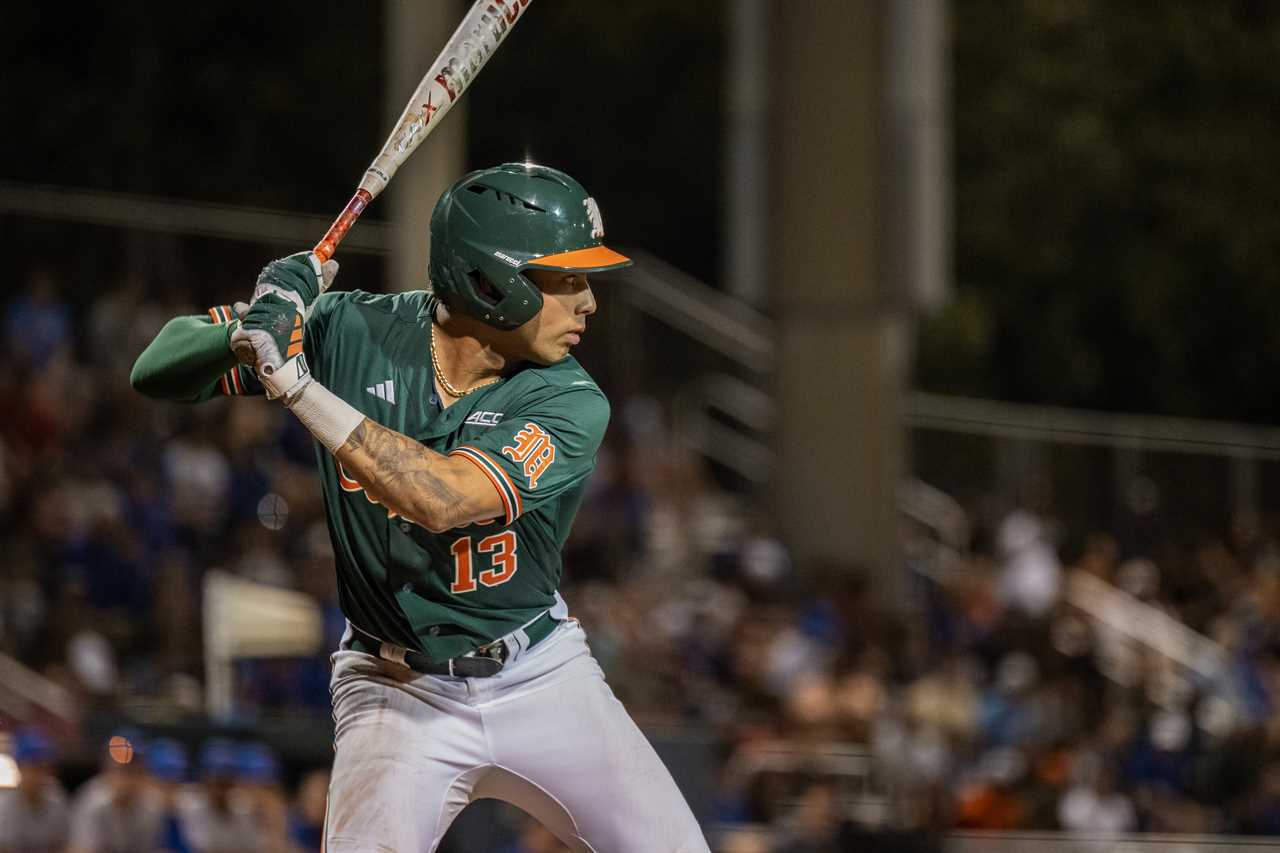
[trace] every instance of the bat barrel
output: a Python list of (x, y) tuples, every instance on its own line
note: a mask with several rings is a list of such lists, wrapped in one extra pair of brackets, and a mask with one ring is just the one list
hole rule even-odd
[(400, 166), (439, 122), (469, 85), (530, 4), (531, 0), (476, 0), (413, 94), (382, 149), (365, 173), (356, 193), (312, 252), (323, 261), (332, 257), (342, 239), (372, 199), (381, 193)]

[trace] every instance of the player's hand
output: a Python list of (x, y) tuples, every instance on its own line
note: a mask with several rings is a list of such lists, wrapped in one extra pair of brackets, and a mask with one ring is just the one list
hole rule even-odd
[(269, 399), (285, 397), (287, 406), (311, 380), (303, 351), (303, 318), (293, 303), (274, 293), (266, 293), (249, 307), (240, 302), (234, 308), (241, 319), (238, 328), (231, 334), (230, 345), (238, 360), (255, 368)]
[(315, 299), (329, 288), (335, 279), (339, 269), (338, 263), (332, 259), (323, 263), (309, 250), (269, 262), (259, 274), (250, 304), (254, 304), (267, 294), (276, 294), (292, 302), (298, 311), (306, 318)]
[(296, 325), (301, 340), (301, 316), (293, 303), (277, 294), (271, 293), (262, 296), (253, 304), (249, 306), (239, 303), (234, 307), (241, 323), (230, 336), (231, 348), (240, 362), (255, 368), (265, 366), (278, 367), (283, 363)]

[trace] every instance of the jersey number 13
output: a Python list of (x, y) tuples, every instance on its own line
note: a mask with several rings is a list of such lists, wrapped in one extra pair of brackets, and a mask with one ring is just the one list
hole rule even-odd
[(472, 536), (459, 537), (450, 548), (454, 558), (454, 577), (450, 589), (453, 594), (469, 593), (477, 590), (477, 582), (487, 587), (494, 587), (505, 583), (513, 577), (517, 570), (517, 538), (514, 531), (509, 530), (480, 539), (475, 546), (475, 552), (490, 555), (491, 567), (476, 575), (473, 567)]

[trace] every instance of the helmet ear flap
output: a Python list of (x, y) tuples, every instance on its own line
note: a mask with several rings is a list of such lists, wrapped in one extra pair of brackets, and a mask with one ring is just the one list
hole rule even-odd
[(540, 312), (543, 304), (543, 298), (541, 290), (525, 275), (523, 271), (515, 272), (515, 286), (508, 295), (508, 300), (511, 304), (508, 316), (515, 317), (517, 326), (531, 319)]
[(497, 307), (505, 297), (497, 287), (481, 269), (473, 269), (467, 274), (471, 282), (472, 289), (478, 300), (486, 303), (493, 307)]
[[(534, 283), (520, 272), (511, 272), (511, 279), (505, 291), (491, 280), (484, 269), (467, 265), (462, 258), (455, 256), (455, 263), (450, 265), (448, 290), (459, 302), (462, 311), (498, 329), (511, 330), (533, 318), (541, 309), (543, 301), (541, 292)], [(446, 305), (453, 307), (446, 298)]]
[(536, 316), (542, 308), (543, 300), (541, 292), (537, 286), (521, 272), (514, 272), (505, 293), (495, 307), (493, 316), (485, 318), (487, 322), (501, 329), (508, 330), (516, 328)]

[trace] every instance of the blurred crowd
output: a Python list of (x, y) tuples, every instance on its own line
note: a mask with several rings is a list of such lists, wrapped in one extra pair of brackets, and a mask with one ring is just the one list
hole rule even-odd
[[(798, 566), (758, 502), (720, 485), (701, 458), (675, 448), (659, 401), (641, 396), (614, 402), (614, 420), (565, 555), (564, 594), (618, 695), (643, 725), (703, 733), (711, 746), (705, 815), (719, 851), (841, 851), (868, 832), (927, 833), (954, 828), (1280, 834), (1280, 546), (1262, 522), (1248, 518), (1217, 534), (1172, 529), (1138, 549), (1103, 533), (1073, 531), (1047, 505), (975, 512), (969, 542), (945, 545), (926, 524), (902, 520), (902, 568), (912, 595), (903, 607), (887, 608), (873, 575), (845, 562)], [(212, 568), (312, 596), (323, 612), (327, 648), (335, 648), (342, 626), (309, 437), (280, 408), (247, 399), (186, 406), (147, 402), (128, 386), (131, 362), (168, 317), (207, 306), (144, 299), (141, 286), (125, 281), (73, 312), (51, 274), (37, 272), (4, 308), (0, 392), (0, 651), (67, 691), (78, 709), (125, 720), (142, 708), (199, 716), (205, 707), (200, 607), (202, 576)], [(68, 792), (52, 769), (78, 741), (69, 733), (19, 729), (12, 741), (23, 781), (0, 795), (0, 852), (21, 813), (65, 828), (47, 849), (143, 849), (75, 839), (119, 831), (131, 820), (171, 835), (170, 849), (224, 850), (209, 839), (224, 827), (251, 827), (260, 850), (316, 849), (324, 767), (283, 768), (265, 744), (209, 740), (198, 744), (133, 732), (131, 762), (92, 745), (102, 772)], [(245, 661), (236, 672), (236, 704), (244, 714), (328, 717), (327, 659)], [(1123, 596), (1133, 620), (1163, 614), (1191, 631), (1218, 656), (1211, 676), (1177, 667), (1150, 644), (1101, 624), (1069, 599), (1073, 580), (1087, 575)], [(511, 837), (507, 853), (560, 849), (532, 824)], [(0, 718), (12, 725), (13, 706), (0, 702)]]
[(321, 768), (302, 775), (292, 802), (284, 788), (279, 764), (270, 746), (259, 742), (238, 743), (213, 737), (202, 744), (193, 767), (184, 744), (172, 738), (145, 738), (140, 732), (125, 729), (112, 737), (101, 753), (101, 772), (79, 785), (71, 799), (53, 771), (54, 745), (37, 729), (20, 729), (13, 737), (12, 751), (20, 774), (16, 788), (0, 791), (0, 851), (67, 851), (71, 853), (162, 850), (177, 853), (204, 851), (253, 851), (257, 853), (297, 853), (320, 850), (328, 776)]

